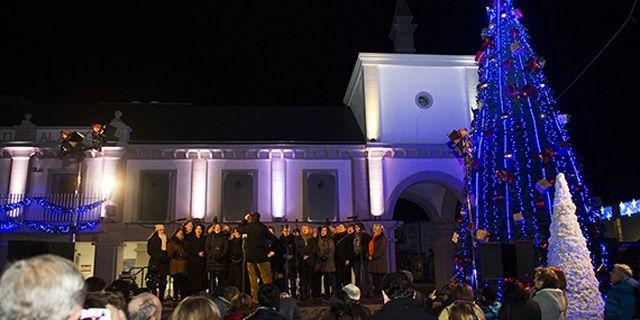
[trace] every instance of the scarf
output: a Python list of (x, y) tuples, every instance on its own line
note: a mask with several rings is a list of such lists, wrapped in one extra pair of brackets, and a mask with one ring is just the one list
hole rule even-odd
[(355, 255), (358, 256), (361, 254), (361, 235), (359, 234), (355, 234), (353, 242), (354, 250)]
[(368, 245), (368, 254), (369, 256), (373, 256), (375, 247), (375, 240), (381, 236), (383, 234), (381, 233), (377, 235), (375, 235), (373, 236)]

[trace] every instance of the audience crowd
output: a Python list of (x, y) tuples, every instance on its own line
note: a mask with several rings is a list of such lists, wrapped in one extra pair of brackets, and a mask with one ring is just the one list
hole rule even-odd
[[(223, 234), (225, 226), (216, 223), (210, 228), (192, 224), (176, 231), (171, 239), (165, 239), (163, 226), (158, 226), (149, 240), (159, 245), (148, 250), (166, 251), (167, 259), (152, 254), (150, 265), (155, 264), (156, 272), (149, 275), (149, 288), (141, 289), (130, 280), (120, 279), (108, 285), (98, 277), (84, 279), (73, 263), (58, 256), (44, 255), (14, 262), (3, 272), (0, 281), (0, 320), (87, 320), (91, 319), (114, 320), (235, 320), (246, 319), (303, 320), (297, 303), (322, 294), (328, 304), (321, 316), (323, 320), (448, 319), (454, 320), (517, 319), (561, 320), (567, 318), (567, 281), (563, 271), (557, 267), (537, 268), (531, 287), (512, 279), (503, 280), (500, 287), (484, 286), (476, 293), (468, 284), (452, 283), (427, 295), (416, 290), (411, 272), (403, 271), (390, 273), (373, 267), (377, 249), (376, 241), (384, 237), (383, 230), (377, 224), (371, 237), (363, 237), (364, 226), (338, 225), (333, 232), (329, 226), (322, 227), (316, 234), (306, 225), (299, 231), (289, 229), (278, 239), (280, 248), (271, 243), (258, 249), (268, 253), (265, 261), (257, 254), (245, 261), (252, 264), (258, 285), (254, 293), (254, 284), (239, 287), (231, 279), (231, 265), (239, 257), (233, 248), (239, 227), (234, 230), (230, 240)], [(640, 288), (628, 266), (616, 263), (611, 272), (613, 286), (606, 297), (605, 320), (637, 320)], [(375, 279), (371, 288), (372, 301), (376, 302), (378, 291), (383, 305), (375, 313), (362, 303), (366, 293), (360, 289), (364, 282), (352, 281), (352, 266), (357, 255), (366, 256)], [(164, 271), (174, 276), (174, 284), (179, 292), (179, 301), (162, 301), (165, 293), (161, 276)], [(199, 272), (209, 271), (209, 276), (176, 278), (176, 270)], [(203, 239), (196, 249), (183, 242), (190, 232)], [(188, 266), (195, 257), (203, 258), (201, 267)], [(337, 254), (345, 240), (350, 244), (350, 251)], [(321, 275), (324, 291), (319, 287), (317, 274)], [(275, 276), (272, 283), (265, 274), (272, 272)], [(285, 276), (281, 278), (279, 264), (285, 268)], [(185, 259), (183, 266), (170, 261)], [(314, 300), (311, 305), (324, 305), (320, 300)], [(287, 273), (297, 271), (294, 278)]]

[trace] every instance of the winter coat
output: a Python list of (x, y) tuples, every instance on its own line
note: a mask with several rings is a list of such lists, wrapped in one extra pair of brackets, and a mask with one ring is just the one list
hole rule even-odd
[(148, 269), (150, 273), (158, 273), (162, 275), (166, 275), (169, 274), (169, 258), (167, 254), (167, 250), (162, 250), (161, 248), (162, 242), (156, 231), (147, 241), (147, 252), (150, 257), (148, 265)]
[(205, 268), (205, 258), (199, 256), (199, 252), (204, 252), (205, 240), (204, 234), (199, 238), (193, 234), (190, 236), (186, 237), (187, 264), (187, 272), (189, 275), (189, 287), (192, 292), (197, 292), (205, 288), (206, 277)]
[(561, 289), (545, 288), (538, 291), (537, 292), (532, 299), (534, 301), (539, 305), (541, 312), (541, 320), (565, 320), (566, 316), (567, 302), (565, 293)]
[[(480, 307), (471, 301), (468, 303), (473, 304), (473, 306), (474, 314), (478, 320), (484, 320), (485, 318), (484, 313)], [(438, 317), (439, 320), (448, 320), (450, 317), (450, 311), (451, 305), (448, 306), (442, 310)]]
[(372, 313), (370, 309), (360, 303), (355, 303), (357, 304), (354, 304), (352, 309), (351, 312), (354, 317), (358, 317), (362, 320), (367, 320), (371, 319), (372, 315)]
[(380, 310), (371, 318), (374, 320), (388, 320), (408, 319), (432, 320), (436, 320), (433, 316), (427, 313), (425, 309), (416, 301), (413, 299), (406, 298), (402, 299), (398, 299), (392, 300), (384, 304)]
[(253, 320), (286, 320), (288, 319), (277, 311), (268, 309), (263, 307), (259, 307), (257, 311), (251, 316), (246, 319)]
[[(315, 268), (317, 242), (317, 238), (310, 237), (305, 241), (301, 235), (296, 241), (296, 251), (298, 255), (298, 259), (300, 268)], [(303, 260), (305, 255), (309, 257), (307, 260)]]
[[(373, 255), (372, 254), (369, 268), (370, 273), (388, 273), (387, 252), (387, 240), (383, 233), (375, 239)], [(368, 242), (367, 244), (367, 251), (368, 249)]]
[(612, 287), (607, 296), (607, 299), (605, 305), (605, 320), (632, 320), (637, 310), (636, 309), (638, 302), (640, 290), (640, 285), (634, 279), (627, 277), (616, 284)]
[(504, 303), (500, 308), (498, 314), (498, 319), (503, 320), (541, 320), (541, 311), (539, 306), (537, 302), (531, 301), (518, 301), (520, 302), (508, 303)]
[(272, 272), (280, 274), (284, 274), (285, 270), (284, 263), (284, 247), (280, 240), (276, 238), (275, 240), (271, 242), (269, 251), (273, 251), (274, 255), (268, 259), (271, 264), (271, 268)]
[(228, 262), (228, 242), (227, 235), (221, 232), (217, 234), (213, 233), (208, 236), (205, 244), (206, 260), (206, 271), (226, 271)]
[(282, 255), (283, 253), (283, 261), (289, 264), (289, 269), (296, 267), (296, 238), (292, 235), (285, 237), (283, 235), (278, 239), (282, 245), (283, 250)]
[(247, 234), (246, 245), (246, 261), (250, 263), (256, 263), (267, 262), (268, 260), (267, 256), (270, 250), (270, 245), (276, 238), (271, 234), (263, 223), (257, 221), (255, 222), (242, 222), (237, 228), (240, 234)]
[(295, 320), (304, 320), (299, 310), (299, 308), (295, 299), (291, 297), (281, 297), (279, 307), (279, 313), (284, 316), (288, 319)]
[(353, 235), (350, 235), (346, 232), (338, 234), (334, 237), (336, 248), (335, 259), (337, 264), (344, 266), (347, 260), (352, 261), (354, 253), (353, 250)]
[(169, 241), (167, 251), (169, 259), (169, 274), (173, 275), (186, 274), (186, 261), (187, 253), (183, 241), (174, 238)]
[(228, 240), (228, 257), (231, 263), (232, 263), (240, 265), (242, 262), (243, 257), (242, 246), (242, 239), (240, 238), (233, 238), (230, 240)]
[(356, 253), (356, 248), (354, 243), (353, 247), (354, 251), (353, 255), (353, 259), (359, 261), (361, 258), (361, 254), (362, 256), (362, 260), (366, 260), (367, 258), (367, 253), (369, 241), (371, 240), (371, 236), (367, 233), (363, 231), (362, 231), (358, 234), (354, 234), (352, 240), (356, 238), (355, 237), (359, 236), (361, 237), (360, 242), (360, 248), (359, 253)]
[(315, 268), (317, 272), (327, 273), (331, 273), (336, 272), (335, 259), (335, 245), (333, 239), (326, 237), (319, 237), (317, 241), (317, 248), (316, 261)]

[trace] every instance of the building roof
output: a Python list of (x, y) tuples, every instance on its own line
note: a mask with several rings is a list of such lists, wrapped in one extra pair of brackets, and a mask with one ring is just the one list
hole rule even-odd
[(39, 105), (3, 106), (0, 110), (3, 114), (0, 120), (0, 126), (17, 126), (24, 118), (25, 113), (32, 113), (31, 121), (38, 126), (88, 126), (92, 123), (99, 122), (107, 123), (113, 118), (116, 110), (122, 110), (122, 119), (131, 129), (131, 143), (198, 142), (212, 142), (239, 143), (256, 142), (360, 144), (366, 142), (363, 135), (350, 108), (343, 106), (211, 106), (193, 105), (186, 103), (107, 103), (96, 105)]

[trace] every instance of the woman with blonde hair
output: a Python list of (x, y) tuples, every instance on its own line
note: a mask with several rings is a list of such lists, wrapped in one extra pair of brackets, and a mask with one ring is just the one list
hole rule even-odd
[(384, 227), (380, 224), (374, 224), (372, 231), (373, 231), (373, 236), (368, 244), (367, 257), (370, 262), (369, 270), (373, 278), (374, 294), (378, 297), (381, 293), (381, 283), (382, 279), (388, 271), (387, 262), (387, 240), (384, 234)]
[(221, 320), (220, 312), (214, 302), (202, 296), (191, 296), (180, 302), (174, 311), (171, 316), (171, 320)]

